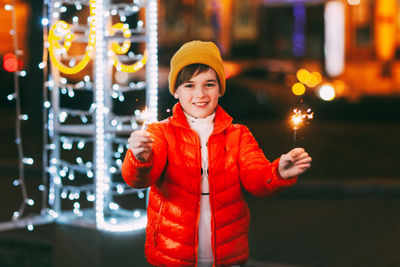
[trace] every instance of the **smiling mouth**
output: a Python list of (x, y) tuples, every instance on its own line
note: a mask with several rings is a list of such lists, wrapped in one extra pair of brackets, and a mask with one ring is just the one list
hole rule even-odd
[(197, 102), (192, 104), (195, 106), (198, 107), (203, 107), (207, 106), (208, 102)]

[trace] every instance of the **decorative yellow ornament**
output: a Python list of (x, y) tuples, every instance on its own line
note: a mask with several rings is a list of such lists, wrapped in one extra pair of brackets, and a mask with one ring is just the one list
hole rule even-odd
[[(116, 68), (118, 71), (127, 72), (135, 72), (142, 68), (146, 63), (147, 61), (147, 50), (145, 50), (143, 57), (137, 62), (131, 65), (127, 65), (120, 62), (118, 59), (116, 54), (124, 54), (128, 52), (131, 44), (130, 40), (125, 40), (121, 46), (116, 42), (112, 42), (111, 45), (113, 64)], [(118, 30), (122, 31), (125, 38), (129, 38), (131, 37), (131, 33), (129, 29), (129, 24), (118, 23), (113, 25), (110, 31), (111, 36), (115, 34)]]
[[(82, 60), (79, 63), (72, 67), (67, 66), (60, 62), (59, 58), (62, 53), (66, 53), (69, 49), (72, 43), (74, 36), (71, 32), (69, 24), (61, 20), (52, 25), (50, 29), (48, 38), (49, 44), (49, 53), (51, 60), (55, 67), (59, 69), (62, 72), (68, 74), (74, 74), (79, 72), (85, 68), (91, 59), (93, 55), (94, 50), (94, 46), (96, 42), (95, 35), (95, 23), (94, 14), (95, 0), (90, 0), (90, 13), (91, 19), (90, 24), (88, 45)], [(62, 47), (59, 42), (63, 37), (63, 35), (65, 40)]]
[[(94, 54), (96, 41), (95, 18), (95, 0), (90, 0), (90, 17), (89, 38), (85, 53), (82, 60), (72, 67), (67, 66), (61, 62), (59, 58), (63, 54), (67, 53), (72, 43), (74, 36), (71, 32), (69, 24), (61, 20), (52, 25), (49, 31), (48, 42), (49, 40), (49, 55), (54, 66), (62, 72), (68, 74), (76, 74), (84, 69), (92, 58)], [(116, 42), (112, 42), (111, 49), (113, 64), (118, 71), (129, 72), (135, 72), (142, 68), (147, 63), (147, 49), (144, 53), (143, 57), (137, 62), (131, 65), (122, 64), (117, 58), (117, 54), (124, 54), (128, 52), (131, 44), (130, 40), (125, 40), (121, 46)], [(114, 35), (116, 31), (121, 30), (125, 38), (130, 38), (131, 34), (128, 24), (118, 23), (112, 26), (110, 34)], [(61, 46), (60, 41), (64, 38), (63, 44)]]

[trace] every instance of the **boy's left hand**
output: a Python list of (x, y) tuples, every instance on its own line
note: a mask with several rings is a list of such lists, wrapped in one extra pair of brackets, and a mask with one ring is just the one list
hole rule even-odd
[(285, 154), (283, 154), (280, 159), (278, 170), (281, 177), (285, 179), (290, 178), (294, 176), (300, 175), (311, 167), (312, 158), (308, 154), (303, 148), (296, 148)]

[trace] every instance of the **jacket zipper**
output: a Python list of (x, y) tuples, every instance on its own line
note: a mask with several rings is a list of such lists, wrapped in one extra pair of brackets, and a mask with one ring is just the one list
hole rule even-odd
[[(200, 216), (200, 198), (199, 198), (198, 205), (198, 209), (196, 222), (195, 241), (195, 266), (199, 265), (198, 264), (198, 228)], [(200, 171), (202, 167), (201, 149), (200, 142), (198, 135), (195, 132), (196, 136), (197, 143), (200, 153), (200, 158), (199, 156), (200, 162)], [(200, 179), (200, 192), (199, 197), (202, 197), (201, 196), (201, 177)], [(201, 171), (200, 172), (201, 174)]]
[(164, 202), (161, 202), (160, 208), (158, 212), (157, 219), (156, 227), (154, 231), (153, 240), (155, 247), (157, 247), (157, 241), (159, 226), (161, 217), (160, 219), (160, 217), (162, 209)]
[(216, 227), (214, 213), (213, 196), (212, 183), (211, 185), (210, 172), (211, 168), (210, 159), (210, 142), (212, 135), (212, 133), (209, 138), (207, 143), (208, 161), (208, 171), (209, 191), (209, 197), (211, 213), (211, 222), (213, 226), (212, 233), (213, 238), (212, 242), (213, 242), (212, 246), (213, 250), (214, 260), (213, 266), (217, 266), (216, 244)]

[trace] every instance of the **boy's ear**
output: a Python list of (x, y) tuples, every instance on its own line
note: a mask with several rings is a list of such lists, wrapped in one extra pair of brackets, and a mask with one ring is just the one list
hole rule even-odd
[(175, 90), (174, 97), (175, 99), (179, 99), (179, 97), (177, 91), (178, 90)]

